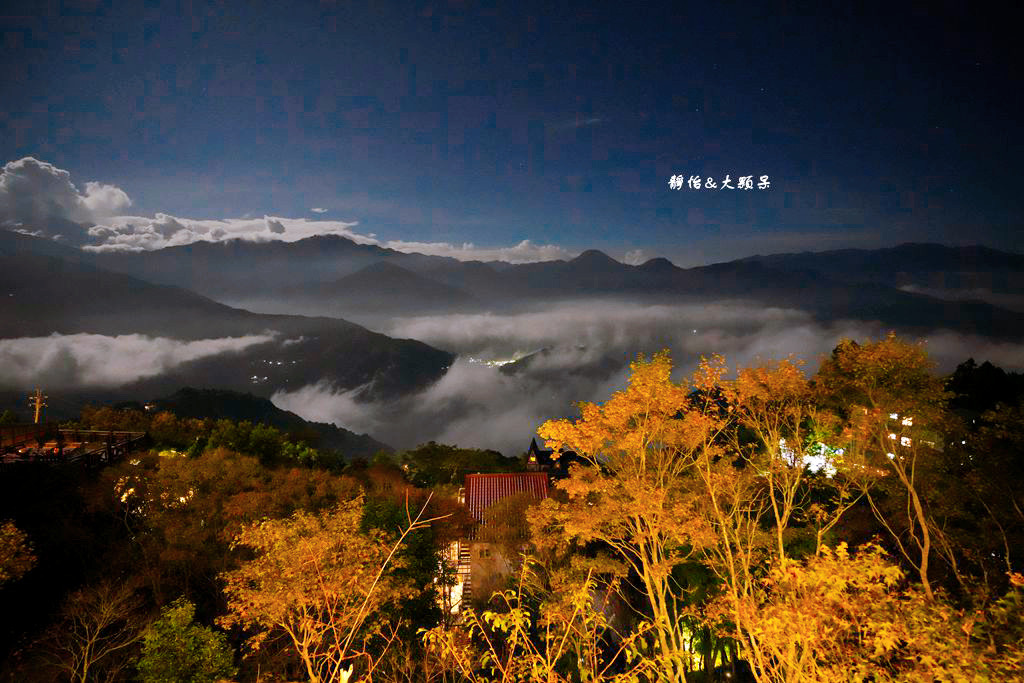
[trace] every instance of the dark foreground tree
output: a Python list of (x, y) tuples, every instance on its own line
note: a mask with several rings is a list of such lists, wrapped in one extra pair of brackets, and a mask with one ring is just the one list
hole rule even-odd
[(129, 583), (106, 581), (95, 585), (86, 587), (72, 593), (63, 606), (59, 621), (45, 634), (41, 647), (49, 662), (75, 683), (122, 680), (125, 673), (131, 666), (135, 649), (143, 637), (147, 621), (142, 599)]

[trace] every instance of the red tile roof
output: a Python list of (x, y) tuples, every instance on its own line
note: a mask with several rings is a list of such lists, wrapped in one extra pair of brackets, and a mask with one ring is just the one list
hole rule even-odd
[(483, 474), (468, 474), (465, 479), (465, 503), (471, 515), (479, 522), (483, 522), (483, 514), (486, 509), (502, 499), (516, 494), (525, 493), (531, 494), (538, 501), (548, 497), (548, 474), (543, 472), (517, 472), (513, 473)]

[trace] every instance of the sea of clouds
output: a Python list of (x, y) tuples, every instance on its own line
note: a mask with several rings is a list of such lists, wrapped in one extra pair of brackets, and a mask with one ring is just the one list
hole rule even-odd
[(270, 334), (186, 341), (135, 334), (112, 336), (93, 334), (54, 334), (46, 337), (28, 337), (0, 340), (0, 387), (16, 388), (44, 386), (51, 390), (89, 388), (111, 388), (172, 372), (181, 364), (206, 357), (238, 351), (274, 339)]
[[(878, 339), (887, 332), (882, 326), (848, 320), (824, 326), (800, 310), (760, 307), (740, 302), (643, 306), (618, 302), (565, 302), (525, 313), (427, 316), (395, 320), (382, 331), (392, 336), (413, 338), (460, 354), (444, 378), (423, 391), (388, 404), (356, 401), (357, 391), (339, 391), (323, 382), (272, 396), (274, 404), (312, 420), (332, 422), (358, 432), (367, 432), (401, 449), (431, 440), (496, 450), (514, 456), (526, 448), (537, 427), (547, 419), (578, 416), (576, 404), (581, 401), (601, 402), (626, 385), (629, 364), (638, 354), (670, 349), (676, 368), (675, 379), (682, 380), (693, 371), (701, 356), (723, 354), (731, 368), (791, 356), (806, 360), (806, 371), (811, 375), (841, 339)], [(1024, 370), (1024, 347), (940, 331), (924, 339), (939, 372), (948, 372), (972, 355), (979, 363), (987, 360), (1007, 369)], [(510, 376), (481, 361), (506, 360), (546, 348), (547, 352), (535, 355), (525, 369)]]

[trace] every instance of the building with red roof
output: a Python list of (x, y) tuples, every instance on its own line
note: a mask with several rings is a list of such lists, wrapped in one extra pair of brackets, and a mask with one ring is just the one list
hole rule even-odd
[(545, 472), (530, 471), (522, 472), (466, 475), (460, 498), (477, 524), (469, 537), (453, 544), (450, 557), (456, 568), (457, 581), (449, 600), (451, 611), (458, 612), (461, 603), (472, 598), (474, 586), (481, 597), (486, 597), (492, 592), (501, 588), (505, 578), (515, 570), (519, 558), (509, 557), (493, 542), (483, 539), (493, 537), (493, 533), (479, 534), (480, 529), (487, 527), (492, 531), (504, 532), (506, 537), (526, 536), (526, 529), (492, 529), (495, 525), (505, 523), (487, 514), (489, 509), (501, 501), (515, 497), (533, 504), (541, 501), (549, 496), (549, 475)]
[(465, 477), (463, 500), (473, 518), (481, 525), (486, 524), (484, 513), (488, 508), (503, 499), (514, 495), (525, 494), (532, 497), (538, 502), (548, 497), (548, 488), (549, 482), (547, 472), (521, 472), (486, 474), (470, 474)]

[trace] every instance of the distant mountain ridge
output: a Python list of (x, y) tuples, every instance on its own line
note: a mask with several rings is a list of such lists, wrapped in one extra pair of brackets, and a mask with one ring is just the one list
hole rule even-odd
[[(370, 307), (377, 316), (406, 315), (412, 312), (446, 312), (483, 311), (548, 302), (599, 297), (659, 303), (741, 299), (765, 305), (810, 311), (821, 322), (843, 319), (870, 321), (912, 333), (943, 329), (1002, 339), (1024, 338), (1024, 314), (962, 294), (963, 284), (1024, 292), (1024, 256), (980, 247), (948, 247), (930, 244), (908, 244), (881, 250), (852, 250), (753, 257), (693, 268), (682, 269), (661, 258), (636, 266), (626, 265), (594, 249), (569, 260), (500, 265), (400, 252), (331, 235), (283, 243), (201, 243), (141, 253), (110, 253), (84, 256), (118, 270), (185, 287), (196, 286), (203, 295), (218, 297), (218, 292), (239, 292), (231, 303), (266, 310), (289, 310), (290, 300), (315, 304), (305, 312), (338, 316), (357, 315)], [(366, 298), (391, 286), (395, 295), (377, 295), (369, 305)], [(950, 265), (975, 269), (952, 272)], [(962, 293), (943, 298), (945, 290)]]
[(1006, 270), (1024, 272), (1024, 254), (1001, 251), (978, 245), (972, 246), (948, 246), (932, 243), (904, 243), (893, 247), (873, 249), (848, 249), (814, 252), (783, 253), (753, 256), (738, 260), (742, 262), (757, 261), (773, 267), (797, 268), (818, 271), (887, 272), (910, 272), (944, 270)]
[(748, 257), (744, 262), (757, 262), (772, 268), (790, 270), (799, 269), (817, 273), (841, 282), (882, 284), (908, 292), (933, 295), (942, 298), (960, 300), (977, 300), (1018, 311), (1024, 311), (1024, 254), (1001, 251), (982, 246), (965, 246), (955, 247), (926, 243), (906, 243), (893, 247), (873, 250), (849, 249), (815, 253), (807, 252)]
[(107, 252), (92, 254), (86, 257), (104, 268), (130, 274), (154, 282), (178, 285), (213, 296), (246, 293), (254, 286), (279, 288), (317, 282), (330, 282), (377, 263), (390, 262), (415, 271), (456, 261), (445, 257), (410, 254), (374, 245), (360, 244), (339, 235), (319, 235), (292, 242), (273, 241), (253, 242), (239, 239), (220, 242), (199, 242), (152, 251), (134, 252)]
[(340, 315), (349, 312), (384, 307), (394, 311), (403, 310), (412, 313), (422, 313), (440, 309), (447, 310), (480, 303), (473, 296), (459, 288), (418, 274), (389, 261), (380, 261), (367, 266), (353, 273), (331, 281), (320, 283), (311, 283), (284, 288), (281, 293), (283, 297), (301, 302), (312, 302), (321, 304), (326, 312), (333, 311)]
[[(968, 281), (957, 277), (972, 273), (990, 275), (990, 282), (999, 282), (1000, 278), (1024, 288), (1024, 254), (1001, 251), (981, 246), (969, 246), (953, 247), (929, 243), (905, 243), (894, 247), (870, 250), (860, 249), (849, 249), (821, 252), (786, 253), (744, 258), (740, 262), (757, 262), (773, 268), (809, 270), (826, 274), (834, 278), (894, 282), (899, 284), (916, 279), (929, 278), (934, 285), (955, 288), (970, 286)], [(949, 276), (948, 280), (939, 279), (940, 274)]]

